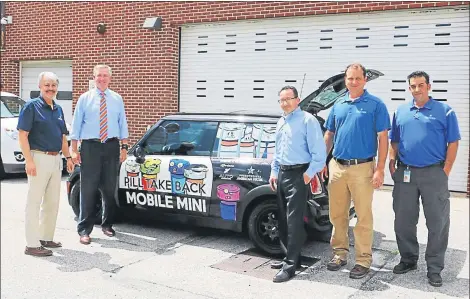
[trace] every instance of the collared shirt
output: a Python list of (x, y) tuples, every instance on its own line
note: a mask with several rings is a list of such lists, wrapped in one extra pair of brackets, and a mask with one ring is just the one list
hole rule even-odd
[(349, 96), (349, 92), (333, 106), (326, 123), (327, 130), (335, 133), (334, 138), (334, 144), (333, 157), (341, 159), (365, 159), (377, 156), (377, 133), (390, 129), (390, 118), (385, 104), (378, 98), (370, 94), (364, 89), (364, 93), (358, 98), (353, 101)]
[[(71, 140), (93, 139), (100, 138), (100, 110), (101, 92), (99, 89), (95, 88), (81, 95), (78, 100), (75, 110), (72, 125)], [(128, 126), (122, 97), (117, 93), (109, 89), (105, 89), (105, 96), (107, 109), (108, 129), (108, 138), (116, 137), (120, 139), (128, 138)]]
[(302, 111), (299, 107), (287, 115), (283, 115), (277, 123), (276, 136), (276, 141), (275, 154), (271, 166), (271, 176), (277, 177), (279, 171), (280, 165), (310, 164), (306, 172), (311, 179), (314, 174), (322, 170), (325, 165), (326, 159), (326, 147), (323, 138), (322, 130), (318, 121), (312, 114)]
[(455, 112), (447, 104), (431, 99), (421, 108), (416, 107), (413, 100), (398, 107), (393, 116), (392, 128), (389, 133), (389, 137), (392, 143), (398, 143), (399, 155), (400, 160), (405, 164), (417, 167), (422, 167), (432, 165), (440, 162), (445, 161), (448, 143), (454, 142), (461, 139), (457, 118)]
[(29, 132), (28, 139), (31, 150), (36, 150), (48, 152), (58, 152), (62, 150), (63, 136), (64, 135), (68, 134), (63, 111), (60, 105), (53, 101), (52, 107), (46, 103), (42, 97), (38, 97), (27, 102), (22, 109), (19, 115), (17, 129)]

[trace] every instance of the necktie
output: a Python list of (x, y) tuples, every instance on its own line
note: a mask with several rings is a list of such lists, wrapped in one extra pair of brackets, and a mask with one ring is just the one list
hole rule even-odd
[(105, 95), (104, 93), (101, 93), (100, 110), (100, 139), (103, 144), (107, 139), (108, 137), (108, 126), (107, 113), (107, 109)]

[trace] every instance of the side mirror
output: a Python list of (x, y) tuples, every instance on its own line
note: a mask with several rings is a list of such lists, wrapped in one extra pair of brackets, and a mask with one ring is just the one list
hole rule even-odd
[(133, 153), (136, 158), (136, 162), (140, 164), (144, 163), (145, 161), (145, 152), (144, 148), (139, 145), (135, 148), (135, 149)]

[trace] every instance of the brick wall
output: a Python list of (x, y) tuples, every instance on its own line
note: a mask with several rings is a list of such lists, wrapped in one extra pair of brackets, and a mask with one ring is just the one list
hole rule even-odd
[[(177, 111), (178, 71), (178, 52), (179, 24), (190, 23), (282, 17), (360, 12), (445, 6), (468, 5), (470, 2), (405, 1), (357, 2), (291, 2), (115, 2), (6, 2), (6, 15), (13, 15), (13, 24), (7, 25), (6, 38), (6, 50), (1, 53), (1, 76), (2, 90), (19, 94), (19, 60), (73, 59), (73, 98), (75, 103), (79, 95), (88, 89), (88, 80), (92, 79), (92, 67), (98, 63), (108, 63), (113, 69), (113, 78), (111, 88), (120, 93), (124, 98), (130, 125), (131, 141), (135, 141), (145, 130), (146, 126), (153, 123), (162, 116)], [(152, 31), (141, 28), (145, 17), (162, 16), (164, 28), (160, 31)], [(102, 35), (96, 32), (96, 27), (99, 22), (107, 23), (107, 32)]]

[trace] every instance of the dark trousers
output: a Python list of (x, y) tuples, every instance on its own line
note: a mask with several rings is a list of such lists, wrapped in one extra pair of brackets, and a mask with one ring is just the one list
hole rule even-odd
[(423, 168), (410, 168), (411, 174), (411, 181), (404, 184), (403, 179), (405, 167), (400, 165), (393, 176), (394, 183), (393, 196), (393, 207), (395, 214), (395, 220), (394, 225), (398, 247), (401, 257), (401, 262), (412, 263), (416, 263), (419, 256), (419, 245), (417, 239), (417, 226), (420, 208), (419, 205), (419, 198), (421, 197), (428, 233), (428, 241), (425, 256), (428, 272), (433, 273), (440, 273), (444, 267), (444, 257), (448, 243), (450, 220), (450, 206), (448, 186), (448, 178), (440, 165)]
[(114, 140), (104, 143), (84, 140), (81, 144), (81, 148), (80, 152), (81, 156), (80, 214), (77, 229), (79, 235), (89, 235), (92, 231), (95, 220), (97, 200), (101, 197), (97, 196), (101, 190), (103, 201), (102, 227), (111, 227), (113, 223), (113, 218), (116, 205), (115, 200), (115, 190), (117, 182), (120, 150), (118, 140)]
[(306, 234), (303, 220), (307, 203), (308, 187), (304, 182), (303, 175), (308, 166), (286, 171), (280, 170), (278, 180), (277, 194), (279, 213), (278, 220), (281, 248), (286, 255), (284, 261), (283, 270), (288, 271), (295, 272), (296, 264), (299, 263), (301, 249), (306, 239)]

